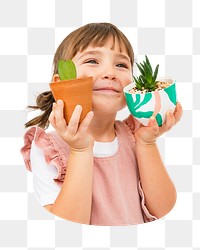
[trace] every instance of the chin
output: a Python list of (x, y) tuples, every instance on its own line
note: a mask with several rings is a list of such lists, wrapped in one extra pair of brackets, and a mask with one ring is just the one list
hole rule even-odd
[(103, 102), (104, 101), (99, 102), (95, 101), (93, 103), (92, 109), (94, 112), (95, 113), (99, 113), (111, 115), (115, 114), (119, 111), (126, 107), (126, 104), (124, 103), (115, 103), (111, 101)]

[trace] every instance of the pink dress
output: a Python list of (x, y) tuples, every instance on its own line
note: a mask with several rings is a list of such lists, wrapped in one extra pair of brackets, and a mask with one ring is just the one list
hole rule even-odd
[[(118, 138), (119, 146), (118, 152), (114, 156), (102, 158), (94, 157), (94, 168), (92, 204), (92, 208), (90, 224), (95, 225), (115, 226), (139, 224), (156, 220), (155, 216), (151, 215), (145, 205), (145, 198), (140, 183), (136, 157), (135, 152), (134, 123), (132, 118), (130, 115), (125, 121), (116, 121), (115, 126), (117, 138)], [(58, 169), (58, 174), (55, 180), (59, 185), (62, 185), (67, 167), (69, 152), (68, 146), (58, 135), (55, 131), (47, 133), (42, 129), (38, 127), (32, 127), (25, 133), (24, 140), (25, 144), (21, 150), (27, 170), (31, 171), (30, 156), (30, 150), (32, 141), (34, 140), (36, 145), (43, 150), (46, 162), (50, 165), (54, 165)]]

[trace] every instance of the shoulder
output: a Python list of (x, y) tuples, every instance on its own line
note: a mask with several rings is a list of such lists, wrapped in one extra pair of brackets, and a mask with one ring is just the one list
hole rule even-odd
[(49, 165), (46, 163), (43, 150), (37, 147), (34, 140), (33, 139), (30, 152), (31, 168), (31, 169), (34, 174), (35, 175), (39, 177), (39, 178), (52, 179), (52, 180), (56, 178), (57, 174), (57, 170), (55, 166), (51, 165)]
[(24, 140), (24, 144), (20, 151), (23, 157), (26, 167), (29, 171), (31, 171), (30, 156), (30, 152), (33, 140), (35, 140), (35, 137), (37, 142), (41, 140), (38, 138), (42, 138), (44, 141), (46, 137), (47, 138), (46, 134), (44, 130), (38, 127), (35, 126), (30, 128), (25, 132), (23, 139)]
[(35, 146), (41, 150), (34, 151), (37, 153), (42, 152), (43, 155), (47, 164), (55, 166), (58, 170), (58, 174), (57, 179), (62, 179), (61, 177), (64, 173), (65, 171), (68, 154), (68, 145), (59, 137), (55, 131), (47, 132), (41, 128), (37, 127), (34, 126), (27, 130), (24, 135), (24, 144), (20, 151), (23, 157), (27, 170), (32, 171), (31, 166), (30, 154), (33, 141), (34, 141)]

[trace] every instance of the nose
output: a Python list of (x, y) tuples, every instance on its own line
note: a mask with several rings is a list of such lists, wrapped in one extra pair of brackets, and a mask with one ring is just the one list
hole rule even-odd
[(106, 67), (105, 67), (104, 71), (102, 73), (102, 78), (105, 79), (112, 80), (116, 80), (116, 74), (114, 68), (108, 66)]

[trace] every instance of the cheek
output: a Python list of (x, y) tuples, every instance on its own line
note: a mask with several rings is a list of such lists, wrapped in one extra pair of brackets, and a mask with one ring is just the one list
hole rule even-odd
[(92, 71), (81, 67), (78, 68), (77, 66), (77, 78), (84, 77), (89, 77), (93, 76), (92, 72), (90, 72)]
[(133, 82), (132, 77), (132, 75), (128, 76), (127, 76), (125, 80), (124, 78), (123, 84), (123, 88), (127, 86), (129, 84)]
[(81, 65), (75, 60), (73, 60), (74, 63), (76, 67), (76, 70), (77, 78), (86, 77), (87, 75), (86, 71), (85, 71)]
[(86, 73), (82, 71), (81, 68), (76, 67), (77, 77), (78, 78), (87, 76), (84, 74)]

